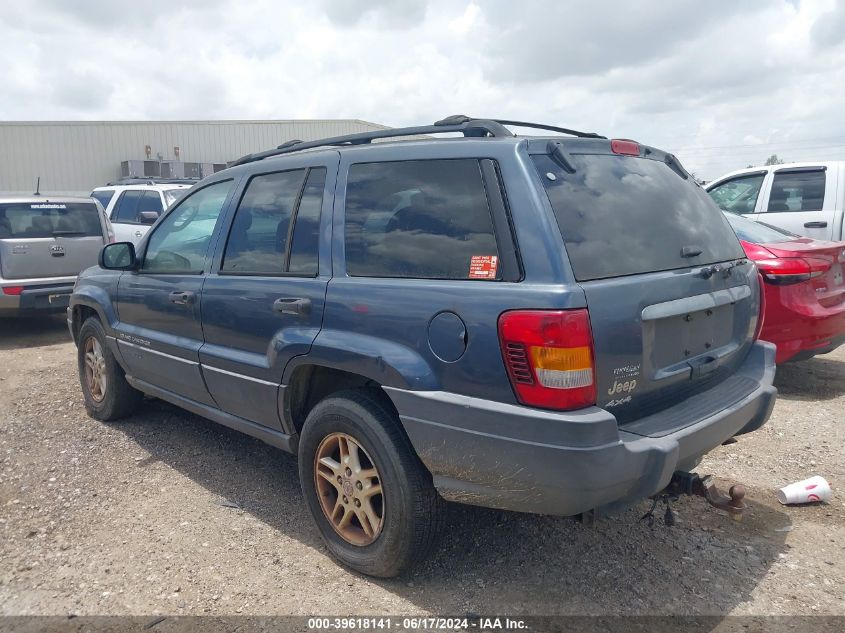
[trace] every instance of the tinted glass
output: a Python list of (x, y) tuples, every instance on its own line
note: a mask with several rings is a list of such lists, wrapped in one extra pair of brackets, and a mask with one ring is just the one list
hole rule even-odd
[(746, 214), (754, 212), (756, 204), (765, 174), (758, 174), (733, 179), (723, 183), (709, 190), (708, 193), (718, 206), (724, 210), (736, 214)]
[(154, 229), (147, 246), (143, 270), (150, 272), (171, 273), (201, 273), (204, 267), (209, 244), (218, 218), (226, 198), (232, 185), (232, 181), (224, 181), (206, 187), (195, 192), (181, 201)]
[(59, 236), (74, 237), (103, 236), (98, 209), (94, 202), (86, 203), (38, 202), (40, 203), (16, 203), (0, 204), (0, 238), (49, 238)]
[(490, 213), (478, 161), (470, 159), (454, 160), (428, 160), (359, 164), (350, 166), (347, 186), (345, 230), (347, 271), (350, 275), (359, 276), (458, 279), (499, 279), (498, 252)]
[(138, 211), (138, 206), (143, 193), (142, 191), (133, 190), (129, 190), (121, 193), (112, 212), (112, 221), (123, 223), (137, 223)]
[(91, 193), (91, 197), (99, 201), (105, 210), (114, 195), (114, 190), (103, 190), (101, 191), (95, 191)]
[(285, 259), (290, 219), (305, 176), (305, 169), (256, 176), (251, 179), (241, 200), (232, 224), (224, 255), (222, 270), (235, 273), (258, 274), (278, 274), (284, 272)]
[[(690, 179), (684, 180), (665, 163), (655, 160), (609, 155), (572, 155), (576, 170), (573, 174), (566, 173), (547, 155), (533, 157), (556, 217), (575, 276), (581, 281), (683, 268), (743, 257), (743, 251), (734, 233), (723, 214), (706, 193)], [(684, 246), (702, 251), (698, 256), (685, 258), (680, 255)]]
[(319, 227), (326, 173), (324, 168), (310, 170), (303, 194), (297, 212), (290, 251), (289, 272), (298, 273), (306, 275), (316, 275), (318, 270)]
[(763, 244), (790, 241), (797, 238), (798, 236), (770, 225), (757, 222), (736, 215), (728, 214), (726, 217), (739, 239), (756, 244)]
[(775, 172), (768, 208), (768, 212), (813, 211), (817, 211), (822, 209), (825, 191), (825, 171), (807, 171), (805, 172)]
[(160, 214), (163, 210), (160, 194), (156, 191), (145, 191), (139, 203), (137, 212), (139, 213), (147, 211), (153, 211)]
[(164, 191), (165, 201), (168, 207), (172, 205), (184, 195), (188, 190), (188, 188), (181, 188), (179, 189), (172, 189)]

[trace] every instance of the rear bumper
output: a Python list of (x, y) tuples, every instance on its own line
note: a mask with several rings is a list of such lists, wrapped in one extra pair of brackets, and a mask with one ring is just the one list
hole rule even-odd
[[(403, 424), (418, 455), (432, 473), (436, 488), (447, 500), (524, 512), (561, 515), (572, 515), (594, 509), (615, 511), (658, 492), (668, 484), (674, 471), (691, 468), (700, 457), (734, 435), (754, 431), (768, 420), (775, 402), (773, 344), (755, 343), (739, 372), (755, 380), (755, 389), (735, 402), (726, 401), (723, 410), (657, 438), (620, 430), (613, 415), (596, 407), (573, 412), (556, 413), (439, 392), (420, 392), (386, 389), (399, 412)], [(711, 390), (718, 397), (719, 384)]]
[(766, 319), (761, 334), (761, 339), (773, 342), (777, 347), (776, 362), (780, 364), (789, 361), (805, 360), (819, 354), (828, 353), (845, 342), (845, 303), (831, 308), (826, 308), (793, 300), (785, 301), (774, 289), (767, 293)]
[(25, 287), (20, 295), (6, 295), (0, 289), (0, 316), (23, 316), (35, 314), (45, 314), (61, 312), (65, 311), (68, 306), (69, 299), (74, 287), (74, 281), (68, 283), (58, 283), (43, 285), (34, 285), (28, 286), (23, 283), (14, 283)]

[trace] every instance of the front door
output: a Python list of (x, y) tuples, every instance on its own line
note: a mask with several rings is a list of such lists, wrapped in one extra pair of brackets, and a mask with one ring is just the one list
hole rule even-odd
[(144, 245), (140, 247), (141, 264), (138, 271), (124, 273), (119, 280), (117, 305), (119, 320), (117, 331), (118, 344), (129, 373), (133, 377), (198, 402), (213, 405), (200, 373), (198, 352), (203, 341), (200, 314), (202, 286), (208, 264), (208, 258), (220, 214), (234, 188), (232, 179), (209, 185), (194, 192), (179, 203), (156, 228)]
[(222, 239), (203, 290), (202, 307), (205, 342), (199, 355), (203, 374), (210, 393), (220, 408), (229, 413), (272, 428), (283, 430), (279, 413), (279, 389), (286, 364), (294, 356), (307, 353), (320, 330), (328, 281), (331, 275), (330, 244), (331, 209), (338, 158), (306, 158), (273, 160), (273, 171), (254, 175), (242, 185), (239, 203), (231, 221), (225, 243)]

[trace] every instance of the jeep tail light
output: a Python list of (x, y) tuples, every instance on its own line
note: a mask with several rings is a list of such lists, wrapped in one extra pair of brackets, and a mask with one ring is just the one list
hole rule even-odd
[(765, 319), (766, 300), (765, 297), (765, 286), (762, 273), (758, 272), (757, 279), (758, 277), (759, 295), (759, 312), (754, 334), (754, 341), (758, 340), (762, 331)]
[(3, 294), (13, 296), (18, 296), (22, 294), (24, 287), (22, 286), (8, 286), (3, 288)]
[(778, 258), (759, 260), (755, 262), (763, 277), (764, 281), (770, 284), (781, 286), (795, 284), (821, 276), (831, 268), (831, 262), (823, 259), (808, 257), (803, 258)]
[(588, 311), (584, 309), (554, 311), (540, 310), (520, 310), (505, 312), (499, 317), (498, 326), (501, 348), (510, 380), (519, 401), (526, 405), (559, 410), (571, 410), (596, 404), (593, 345)]

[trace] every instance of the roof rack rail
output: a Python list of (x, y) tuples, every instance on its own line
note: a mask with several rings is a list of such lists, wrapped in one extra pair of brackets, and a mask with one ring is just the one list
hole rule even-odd
[(482, 137), (486, 136), (501, 137), (513, 137), (512, 133), (503, 126), (495, 121), (489, 120), (471, 119), (467, 117), (460, 117), (462, 121), (454, 123), (447, 123), (439, 122), (433, 125), (398, 128), (359, 133), (304, 142), (288, 141), (274, 149), (246, 155), (233, 162), (230, 166), (235, 166), (262, 160), (271, 157), (312, 148), (331, 146), (350, 146), (368, 144), (377, 139), (455, 132), (459, 132), (469, 137)]
[(108, 182), (105, 186), (116, 186), (136, 184), (145, 184), (149, 185), (166, 184), (194, 184), (199, 182), (200, 178), (159, 178), (125, 177), (115, 181)]
[(327, 138), (311, 141), (290, 140), (273, 149), (243, 156), (229, 165), (231, 167), (258, 161), (271, 157), (314, 148), (334, 146), (350, 146), (368, 144), (374, 140), (410, 136), (459, 132), (466, 137), (511, 137), (516, 136), (504, 125), (512, 125), (558, 132), (584, 138), (607, 138), (598, 134), (578, 131), (554, 126), (509, 120), (485, 119), (474, 118), (463, 115), (452, 115), (436, 122), (432, 125), (387, 129)]
[(494, 120), (503, 125), (508, 125), (552, 131), (558, 132), (582, 138), (589, 138), (606, 139), (606, 137), (593, 132), (584, 132), (571, 129), (543, 124), (517, 121), (511, 120), (498, 120)]

